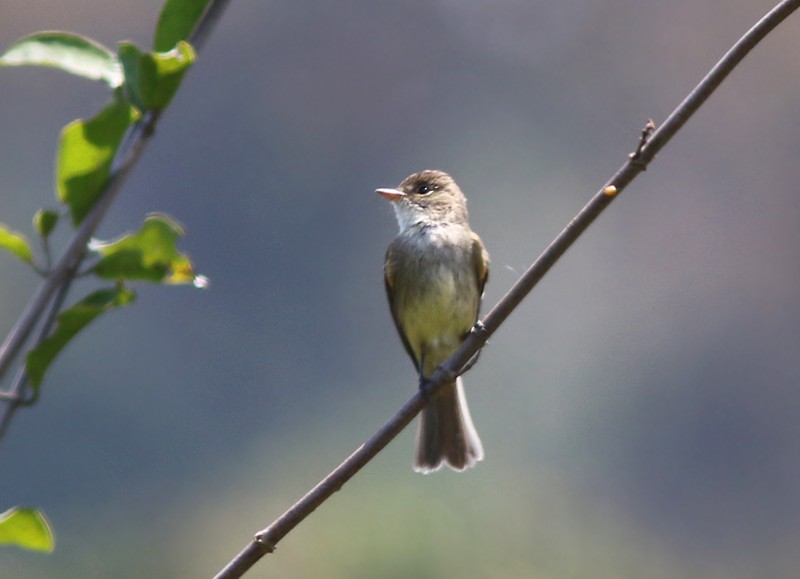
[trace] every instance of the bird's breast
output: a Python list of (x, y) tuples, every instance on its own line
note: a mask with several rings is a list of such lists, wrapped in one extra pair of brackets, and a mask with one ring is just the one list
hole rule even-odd
[(451, 350), (456, 347), (475, 322), (478, 310), (479, 288), (470, 245), (460, 243), (461, 238), (428, 231), (401, 238), (393, 249), (391, 269), (392, 279), (393, 305), (396, 317), (412, 347), (418, 351), (425, 345), (430, 348)]

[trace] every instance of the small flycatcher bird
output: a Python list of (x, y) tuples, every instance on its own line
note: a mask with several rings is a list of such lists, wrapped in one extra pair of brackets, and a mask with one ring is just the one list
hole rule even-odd
[[(385, 285), (392, 315), (401, 339), (419, 374), (421, 389), (439, 364), (451, 356), (468, 334), (477, 320), (484, 286), (488, 276), (488, 255), (478, 235), (469, 228), (465, 196), (450, 175), (440, 171), (426, 170), (409, 176), (396, 188), (379, 188), (376, 192), (392, 202), (400, 232), (388, 246), (384, 267)], [(414, 470), (424, 473), (436, 471), (444, 464), (459, 472), (471, 467), (484, 456), (482, 445), (471, 419), (460, 376), (456, 381), (445, 385), (422, 411), (417, 435)]]

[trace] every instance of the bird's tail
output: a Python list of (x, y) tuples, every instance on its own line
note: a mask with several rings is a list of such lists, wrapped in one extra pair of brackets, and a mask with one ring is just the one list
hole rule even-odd
[(431, 400), (421, 413), (418, 431), (414, 467), (415, 471), (425, 473), (436, 471), (444, 464), (457, 471), (461, 471), (474, 466), (476, 462), (482, 460), (484, 455), (482, 445), (471, 418), (460, 377), (454, 383), (443, 385), (441, 394)]

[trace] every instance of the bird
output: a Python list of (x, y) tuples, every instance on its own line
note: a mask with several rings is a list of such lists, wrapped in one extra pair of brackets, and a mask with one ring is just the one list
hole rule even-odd
[[(403, 344), (417, 371), (423, 395), (427, 395), (426, 384), (438, 366), (454, 353), (478, 321), (481, 300), (489, 271), (489, 256), (480, 238), (469, 226), (466, 198), (452, 177), (443, 171), (425, 170), (410, 175), (395, 188), (380, 188), (375, 191), (391, 202), (400, 231), (387, 248), (384, 266), (384, 281), (392, 318)], [(456, 471), (468, 469), (484, 458), (483, 447), (470, 415), (461, 376), (443, 385), (437, 396), (431, 398), (421, 412), (417, 433), (413, 467), (416, 472), (427, 473), (438, 471), (444, 464)]]

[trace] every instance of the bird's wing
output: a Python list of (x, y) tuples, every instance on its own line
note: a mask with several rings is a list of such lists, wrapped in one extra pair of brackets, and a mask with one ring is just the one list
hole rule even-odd
[[(487, 252), (478, 235), (473, 232), (472, 235), (473, 239), (472, 246), (473, 267), (475, 268), (479, 295), (479, 298), (482, 298), (485, 285), (488, 279), (489, 271), (489, 257)], [(478, 311), (476, 311), (476, 320), (479, 317), (480, 299), (478, 301)]]
[(404, 330), (399, 320), (396, 309), (396, 305), (393, 297), (395, 292), (394, 286), (395, 270), (398, 258), (398, 251), (394, 240), (387, 249), (384, 268), (384, 279), (386, 292), (393, 320), (398, 333), (407, 352), (418, 371), (420, 370), (419, 366), (419, 362), (408, 340)]

